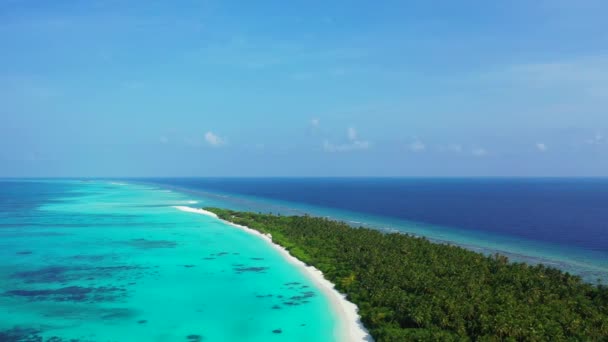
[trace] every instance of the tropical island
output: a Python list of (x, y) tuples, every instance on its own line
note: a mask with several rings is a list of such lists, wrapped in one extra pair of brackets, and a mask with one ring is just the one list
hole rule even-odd
[(272, 235), (272, 241), (288, 250), (297, 259), (322, 271), (326, 279), (334, 283), (337, 290), (345, 294), (349, 301), (357, 305), (363, 323), (376, 341), (432, 340), (455, 341), (471, 340), (482, 341), (546, 341), (576, 340), (597, 341), (608, 339), (608, 286), (584, 283), (580, 277), (550, 267), (511, 262), (503, 255), (486, 256), (454, 245), (433, 243), (424, 238), (395, 233), (389, 234), (367, 228), (353, 228), (345, 223), (309, 216), (285, 216), (235, 211), (216, 208), (204, 208), (226, 221)]

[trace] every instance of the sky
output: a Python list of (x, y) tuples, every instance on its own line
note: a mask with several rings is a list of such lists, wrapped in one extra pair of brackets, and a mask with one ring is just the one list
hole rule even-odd
[(417, 176), (440, 177), (501, 176), (533, 177), (544, 176), (608, 176), (608, 11), (607, 0), (414, 1), (152, 1), (47, 1), (5, 0), (0, 2), (0, 177), (273, 176)]

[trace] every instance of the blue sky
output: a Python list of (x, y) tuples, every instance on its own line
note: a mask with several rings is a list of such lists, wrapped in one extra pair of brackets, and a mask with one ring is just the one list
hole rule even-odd
[(608, 26), (606, 1), (525, 0), (497, 1), (41, 1), (12, 0), (0, 2), (0, 176), (608, 176)]

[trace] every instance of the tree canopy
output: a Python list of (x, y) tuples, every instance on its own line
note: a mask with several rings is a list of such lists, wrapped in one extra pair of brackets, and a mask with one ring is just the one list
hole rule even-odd
[(486, 256), (456, 246), (433, 243), (424, 238), (395, 233), (386, 234), (376, 230), (351, 227), (345, 223), (308, 216), (280, 216), (242, 212), (213, 208), (206, 208), (225, 220), (271, 234), (274, 242), (286, 247), (292, 255), (322, 271), (350, 301), (357, 305), (363, 322), (376, 341), (432, 340), (455, 341), (560, 341), (565, 340), (608, 341), (608, 287), (585, 283), (579, 277), (542, 265), (533, 266), (522, 263), (511, 263), (504, 255)]

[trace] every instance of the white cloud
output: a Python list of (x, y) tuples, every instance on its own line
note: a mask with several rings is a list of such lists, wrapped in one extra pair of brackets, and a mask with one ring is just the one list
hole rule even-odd
[(311, 126), (316, 127), (318, 127), (320, 124), (320, 120), (317, 118), (312, 118), (310, 122)]
[(426, 149), (426, 145), (421, 141), (420, 140), (416, 140), (414, 141), (408, 145), (409, 150), (413, 152), (421, 152), (425, 150)]
[(371, 143), (366, 140), (360, 140), (358, 137), (358, 133), (355, 128), (351, 126), (347, 130), (348, 143), (336, 144), (332, 143), (327, 140), (324, 141), (323, 148), (326, 152), (343, 152), (359, 150), (366, 150), (371, 147)]
[(487, 155), (489, 153), (483, 148), (474, 148), (471, 152), (473, 156), (479, 157), (483, 157)]
[(371, 144), (367, 141), (354, 141), (350, 143), (344, 144), (333, 144), (326, 140), (323, 145), (324, 150), (327, 152), (344, 152), (358, 150), (365, 150), (369, 148)]
[(162, 144), (165, 144), (169, 142), (169, 139), (165, 136), (161, 136), (160, 139), (159, 139)]
[(225, 140), (221, 138), (221, 137), (210, 131), (209, 131), (207, 132), (206, 132), (204, 137), (206, 142), (212, 146), (217, 147), (221, 146), (221, 145), (225, 144)]
[(541, 142), (537, 143), (536, 146), (537, 150), (541, 152), (545, 152), (548, 148), (546, 144)]

